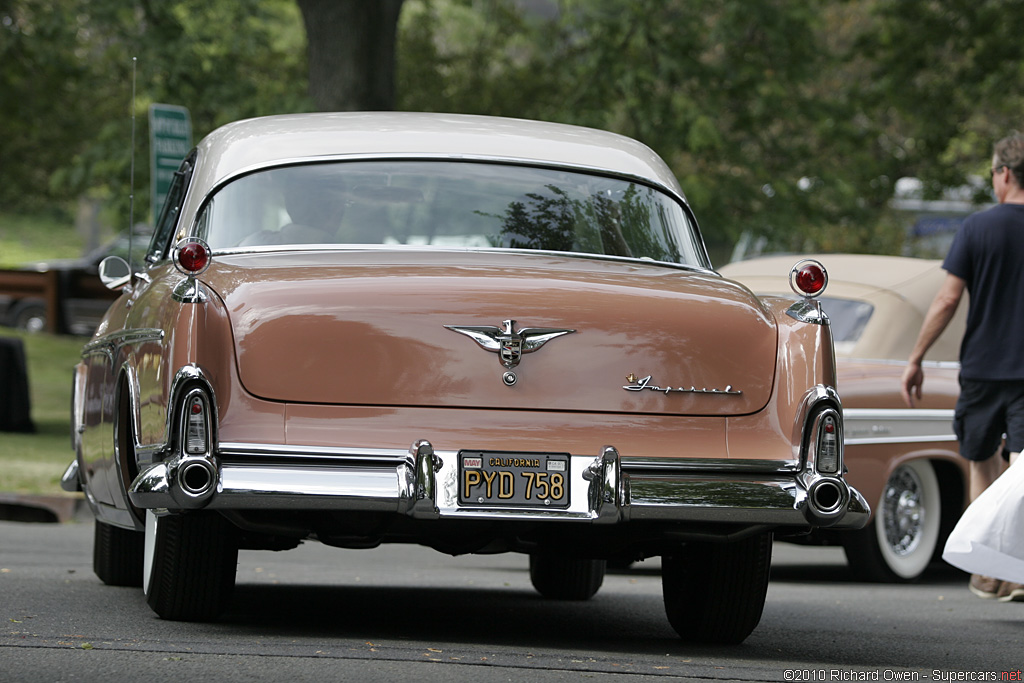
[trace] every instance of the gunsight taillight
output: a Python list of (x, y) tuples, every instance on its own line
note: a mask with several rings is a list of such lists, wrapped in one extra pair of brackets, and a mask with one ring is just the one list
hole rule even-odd
[(808, 259), (798, 262), (790, 272), (790, 286), (799, 295), (810, 298), (820, 296), (824, 291), (828, 281), (827, 272), (822, 264), (815, 260)]
[(181, 240), (176, 244), (172, 253), (172, 259), (176, 268), (182, 273), (194, 277), (205, 271), (211, 263), (211, 254), (208, 244), (200, 238), (190, 237)]

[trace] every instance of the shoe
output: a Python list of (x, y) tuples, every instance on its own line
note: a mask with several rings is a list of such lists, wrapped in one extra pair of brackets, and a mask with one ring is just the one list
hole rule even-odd
[(1018, 583), (1006, 582), (1002, 582), (997, 592), (996, 599), (1001, 602), (1012, 602), (1010, 601), (1024, 602), (1024, 585)]
[[(997, 598), (1000, 589), (1003, 582), (997, 579), (977, 574), (972, 574), (969, 584), (969, 588), (972, 593), (977, 596), (984, 599), (992, 599)], [(1024, 593), (1022, 593), (1022, 599), (1024, 599)]]

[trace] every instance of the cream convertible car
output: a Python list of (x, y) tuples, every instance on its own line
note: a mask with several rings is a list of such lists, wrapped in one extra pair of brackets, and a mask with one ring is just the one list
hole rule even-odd
[[(815, 255), (828, 269), (828, 293), (821, 298), (822, 307), (830, 319), (837, 357), (839, 388), (845, 416), (845, 450), (849, 481), (866, 496), (873, 508), (872, 525), (858, 532), (818, 533), (816, 537), (844, 546), (850, 567), (862, 578), (880, 581), (906, 581), (916, 579), (941, 553), (946, 537), (959, 517), (966, 500), (967, 462), (959, 457), (952, 425), (953, 411), (959, 391), (957, 358), (966, 318), (966, 300), (954, 318), (926, 357), (923, 399), (914, 410), (906, 408), (900, 395), (900, 378), (928, 308), (946, 275), (940, 261), (886, 256), (848, 255)], [(760, 294), (782, 294), (788, 287), (787, 279), (776, 272), (794, 260), (791, 256), (774, 256), (729, 264), (721, 269), (722, 274), (738, 280)]]
[[(823, 527), (861, 527), (870, 514), (864, 498), (843, 479), (842, 412), (836, 389), (830, 332), (814, 300), (760, 299), (712, 270), (692, 214), (670, 170), (649, 148), (621, 136), (577, 127), (482, 117), (394, 113), (298, 115), (234, 122), (205, 137), (177, 174), (141, 273), (117, 272), (118, 261), (107, 262), (103, 274), (123, 292), (85, 348), (75, 376), (74, 411), (77, 457), (65, 477), (67, 488), (82, 486), (96, 515), (95, 570), (104, 583), (143, 585), (149, 605), (164, 619), (212, 619), (229, 606), (238, 548), (284, 550), (308, 540), (350, 549), (395, 542), (418, 543), (450, 554), (512, 552), (529, 554), (532, 584), (547, 598), (584, 600), (599, 590), (607, 562), (662, 556), (664, 599), (669, 622), (684, 639), (741, 642), (759, 622), (768, 583), (772, 538)], [(796, 278), (810, 295), (819, 293), (823, 273), (807, 263)]]

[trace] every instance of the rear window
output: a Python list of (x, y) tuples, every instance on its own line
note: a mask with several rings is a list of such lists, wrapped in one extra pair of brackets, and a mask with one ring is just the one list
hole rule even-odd
[(198, 222), (198, 233), (217, 251), (309, 245), (406, 245), (420, 247), (522, 249), (632, 257), (708, 268), (703, 246), (686, 210), (672, 196), (638, 182), (592, 174), (518, 165), (439, 161), (351, 161), (284, 167), (258, 172), (235, 180), (218, 190), (206, 206)]

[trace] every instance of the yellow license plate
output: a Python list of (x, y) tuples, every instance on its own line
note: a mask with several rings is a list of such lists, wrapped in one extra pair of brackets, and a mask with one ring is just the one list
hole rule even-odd
[(569, 507), (570, 459), (568, 454), (550, 454), (462, 451), (459, 455), (459, 504), (465, 506), (505, 506), (549, 509)]

